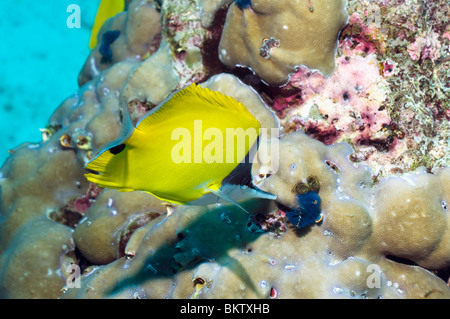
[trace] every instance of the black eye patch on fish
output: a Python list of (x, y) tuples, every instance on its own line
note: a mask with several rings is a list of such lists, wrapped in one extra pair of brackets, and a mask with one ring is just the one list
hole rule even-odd
[(109, 149), (110, 153), (113, 153), (111, 154), (116, 155), (120, 153), (124, 150), (126, 145), (124, 144), (119, 144), (119, 145), (112, 147)]

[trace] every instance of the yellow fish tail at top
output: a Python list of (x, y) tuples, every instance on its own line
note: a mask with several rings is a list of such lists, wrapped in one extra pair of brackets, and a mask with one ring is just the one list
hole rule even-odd
[(90, 41), (89, 46), (92, 50), (97, 44), (97, 37), (100, 29), (106, 20), (114, 16), (118, 13), (124, 11), (125, 7), (125, 0), (102, 0), (98, 9), (95, 20), (94, 25), (92, 29)]

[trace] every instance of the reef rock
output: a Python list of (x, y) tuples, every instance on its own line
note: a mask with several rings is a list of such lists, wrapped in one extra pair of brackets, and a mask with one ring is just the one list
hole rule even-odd
[(347, 14), (345, 10), (345, 0), (329, 1), (324, 0), (299, 2), (290, 0), (277, 1), (265, 0), (252, 0), (249, 8), (240, 8), (236, 2), (231, 5), (228, 11), (226, 21), (219, 46), (219, 56), (222, 62), (229, 67), (242, 66), (248, 66), (265, 82), (272, 85), (278, 85), (285, 84), (288, 80), (288, 75), (295, 72), (295, 67), (305, 65), (312, 69), (317, 69), (326, 75), (330, 75), (335, 67), (335, 58), (338, 34), (345, 24), (347, 19)]

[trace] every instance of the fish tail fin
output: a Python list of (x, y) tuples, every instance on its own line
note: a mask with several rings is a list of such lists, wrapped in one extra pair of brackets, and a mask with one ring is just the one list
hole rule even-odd
[(88, 173), (84, 175), (89, 181), (97, 184), (98, 186), (108, 188), (119, 189), (122, 191), (130, 191), (135, 190), (127, 186), (127, 176), (128, 168), (127, 157), (128, 145), (123, 143), (106, 149), (89, 162), (85, 167), (85, 168), (99, 173)]

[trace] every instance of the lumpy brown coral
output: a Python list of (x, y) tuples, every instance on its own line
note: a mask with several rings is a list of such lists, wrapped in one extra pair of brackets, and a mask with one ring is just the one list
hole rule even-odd
[(100, 51), (101, 45), (101, 40), (91, 52), (84, 65), (78, 79), (80, 85), (84, 84), (115, 63), (128, 59), (140, 61), (151, 53), (155, 52), (159, 44), (159, 35), (161, 31), (160, 24), (160, 16), (155, 7), (153, 1), (132, 1), (128, 7), (128, 11), (120, 13), (116, 16), (106, 21), (99, 32), (98, 38), (101, 39), (105, 32), (118, 31), (120, 36), (110, 44), (111, 56), (106, 62)]
[(264, 81), (272, 85), (285, 84), (288, 80), (288, 75), (295, 72), (296, 66), (305, 65), (312, 69), (317, 69), (329, 76), (335, 68), (335, 56), (337, 45), (337, 37), (339, 32), (345, 24), (347, 19), (347, 14), (345, 10), (345, 0), (333, 1), (295, 1), (287, 0), (275, 2), (268, 0), (251, 1), (251, 8), (241, 9), (234, 2), (229, 8), (219, 47), (219, 56), (222, 62), (229, 67), (246, 66), (250, 68)]
[[(320, 227), (334, 238), (331, 243), (332, 251), (340, 258), (356, 257), (360, 252), (362, 257), (374, 262), (380, 257), (372, 258), (377, 255), (405, 258), (420, 266), (430, 269), (438, 269), (449, 266), (448, 227), (450, 222), (447, 205), (448, 199), (449, 172), (448, 168), (435, 169), (434, 174), (427, 173), (423, 168), (400, 177), (392, 177), (386, 178), (375, 184), (372, 180), (372, 174), (366, 165), (353, 165), (349, 158), (354, 150), (345, 144), (337, 144), (327, 147), (301, 133), (292, 133), (283, 137), (280, 142), (280, 154), (284, 154), (276, 170), (259, 165), (253, 167), (256, 182), (264, 190), (277, 194), (279, 202), (288, 207), (295, 206), (295, 197), (291, 189), (299, 181), (306, 181), (311, 176), (315, 176), (320, 184), (319, 194), (322, 200), (323, 223)], [(270, 176), (264, 179), (259, 178), (261, 170), (269, 172)], [(315, 149), (313, 155), (306, 150)]]
[[(136, 255), (131, 259), (123, 258), (93, 271), (86, 280), (91, 290), (70, 290), (65, 297), (109, 297), (186, 298), (268, 298), (275, 294), (277, 298), (334, 298), (338, 297), (359, 298), (403, 298), (450, 297), (450, 291), (445, 282), (425, 269), (440, 269), (450, 264), (448, 240), (450, 220), (445, 204), (449, 199), (449, 169), (441, 169), (432, 174), (420, 171), (401, 177), (392, 177), (374, 185), (368, 167), (353, 164), (348, 158), (353, 150), (346, 144), (326, 146), (301, 133), (292, 133), (280, 139), (280, 153), (285, 155), (276, 171), (259, 184), (263, 189), (277, 194), (284, 207), (294, 206), (294, 195), (291, 188), (299, 181), (305, 181), (312, 175), (320, 184), (323, 218), (322, 223), (296, 232), (292, 226), (277, 233), (264, 231), (258, 225), (250, 227), (254, 219), (235, 207), (192, 208), (177, 206), (169, 217), (161, 216), (140, 229), (132, 248)], [(246, 205), (262, 221), (278, 209), (275, 204), (259, 202)], [(259, 175), (259, 165), (255, 165), (254, 174)], [(391, 194), (402, 184), (402, 191)], [(278, 222), (288, 223), (281, 215)]]

